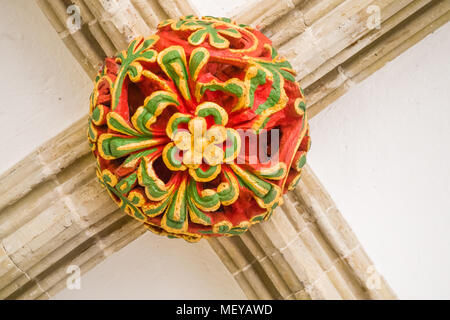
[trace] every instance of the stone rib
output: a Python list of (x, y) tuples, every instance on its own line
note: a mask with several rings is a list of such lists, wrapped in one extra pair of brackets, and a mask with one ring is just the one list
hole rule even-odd
[[(236, 237), (207, 240), (239, 283), (246, 282), (241, 286), (250, 298), (267, 298), (268, 293), (272, 299), (394, 299), (395, 295), (383, 278), (378, 274), (350, 228), (341, 215), (333, 202), (309, 167), (305, 167), (298, 187), (284, 198), (285, 202), (274, 214), (271, 220), (252, 227), (248, 234)], [(218, 241), (225, 250), (216, 250)], [(268, 292), (261, 291), (262, 287), (272, 289)], [(224, 262), (231, 259), (235, 263)]]
[[(67, 265), (76, 264), (85, 272), (144, 232), (144, 227), (117, 210), (95, 179), (93, 165), (85, 137), (85, 119), (82, 119), (35, 151), (2, 176), (0, 207), (0, 298), (44, 299), (52, 296), (65, 286)], [(249, 232), (240, 237), (212, 239), (209, 243), (250, 299), (324, 299), (329, 298), (362, 299), (391, 298), (396, 297), (382, 278), (377, 275), (370, 260), (322, 187), (307, 167), (302, 180), (296, 190), (285, 197), (285, 204), (279, 208), (271, 221), (252, 227)], [(305, 68), (299, 63), (293, 65), (299, 72), (299, 81), (306, 84), (310, 117), (316, 114), (348, 89), (352, 83), (360, 81), (449, 20), (449, 2), (420, 0), (410, 1), (363, 1), (356, 7), (348, 1), (313, 1), (264, 1), (271, 10), (265, 10), (260, 2), (237, 17), (239, 21), (259, 25), (287, 54), (314, 32), (322, 53), (316, 60), (302, 56), (308, 63)], [(107, 8), (98, 0), (73, 0), (81, 9), (83, 24), (81, 29), (71, 35), (66, 26), (67, 13), (62, 0), (38, 0), (40, 7), (62, 39), (89, 75), (93, 76), (104, 57), (124, 48), (130, 37), (151, 32), (159, 20), (195, 12), (189, 3), (181, 0), (166, 1), (144, 0), (117, 0), (121, 5), (117, 8)], [(375, 4), (381, 7), (382, 20), (381, 29), (368, 30), (363, 21), (367, 17), (366, 6)], [(327, 34), (318, 37), (316, 31), (326, 26), (338, 35), (340, 41), (332, 38), (328, 41)], [(347, 27), (347, 32), (335, 31), (343, 26)], [(375, 289), (372, 282), (375, 275), (377, 279)]]
[(149, 35), (155, 30), (158, 23), (162, 20), (180, 15), (195, 14), (194, 9), (187, 0), (116, 0), (107, 2), (99, 0), (74, 0), (70, 2), (80, 7), (81, 21), (81, 30), (71, 30), (67, 25), (68, 16), (67, 9), (67, 1), (61, 0), (37, 0), (38, 4), (63, 41), (90, 77), (94, 77), (106, 56), (111, 56), (126, 47), (133, 38), (139, 35)]

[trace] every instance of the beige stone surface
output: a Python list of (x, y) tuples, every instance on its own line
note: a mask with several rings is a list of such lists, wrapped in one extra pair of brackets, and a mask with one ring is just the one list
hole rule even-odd
[[(249, 297), (256, 299), (288, 299), (299, 295), (303, 298), (320, 299), (395, 299), (396, 297), (382, 276), (378, 274), (350, 228), (323, 187), (307, 165), (302, 174), (302, 179), (296, 189), (285, 196), (285, 203), (277, 209), (270, 221), (253, 226), (247, 234), (237, 237), (214, 239), (208, 241), (244, 290), (250, 292)], [(372, 285), (372, 277), (376, 277), (376, 285)]]
[[(0, 298), (37, 299), (47, 298), (59, 291), (65, 284), (67, 265), (76, 264), (85, 272), (144, 232), (144, 228), (137, 222), (119, 212), (95, 180), (93, 162), (88, 153), (84, 124), (83, 120), (51, 140), (2, 176), (0, 208)], [(278, 209), (271, 221), (255, 226), (244, 236), (210, 240), (210, 244), (250, 299), (390, 299), (396, 296), (378, 273), (351, 230), (311, 170), (307, 167), (298, 188), (285, 197), (285, 204)], [(349, 1), (261, 1), (238, 16), (240, 21), (254, 24), (273, 37), (281, 52), (289, 58), (298, 72), (298, 79), (305, 87), (309, 103), (309, 112), (312, 117), (351, 87), (353, 81), (360, 81), (428, 34), (449, 20), (449, 1)], [(132, 36), (150, 34), (159, 20), (193, 12), (188, 3), (180, 0), (164, 1), (114, 1), (112, 6), (100, 0), (79, 0), (73, 2), (82, 7), (84, 25), (73, 34), (65, 25), (67, 17), (64, 2), (57, 0), (38, 0), (40, 6), (64, 42), (92, 78), (104, 57), (124, 48)], [(368, 14), (367, 7), (373, 5), (381, 7), (381, 28), (370, 30), (367, 26)]]

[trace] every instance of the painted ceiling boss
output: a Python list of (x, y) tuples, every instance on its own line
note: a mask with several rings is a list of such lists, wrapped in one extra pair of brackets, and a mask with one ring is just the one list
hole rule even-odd
[(140, 37), (133, 40), (127, 49), (113, 58), (107, 58), (104, 66), (95, 79), (95, 86), (91, 96), (88, 135), (90, 145), (97, 161), (97, 176), (115, 202), (128, 214), (141, 221), (152, 231), (159, 234), (194, 241), (207, 237), (242, 234), (253, 224), (269, 218), (276, 207), (282, 203), (282, 194), (295, 187), (299, 179), (310, 143), (305, 100), (290, 64), (278, 55), (270, 40), (257, 30), (225, 18), (185, 16), (178, 20), (171, 19), (161, 22), (155, 35), (145, 38)]

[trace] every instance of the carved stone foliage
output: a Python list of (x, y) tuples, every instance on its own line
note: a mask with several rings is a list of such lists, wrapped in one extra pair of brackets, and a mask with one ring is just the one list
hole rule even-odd
[(298, 183), (310, 143), (304, 95), (295, 78), (295, 73), (288, 61), (278, 55), (270, 40), (257, 30), (225, 18), (187, 16), (178, 20), (170, 19), (161, 22), (155, 35), (146, 38), (140, 37), (133, 40), (128, 47), (114, 58), (107, 58), (104, 66), (95, 79), (95, 86), (91, 97), (88, 136), (92, 150), (97, 160), (97, 176), (116, 203), (128, 214), (141, 221), (151, 230), (159, 234), (196, 241), (203, 237), (242, 234), (253, 224), (269, 218), (274, 210), (282, 201), (282, 195)]

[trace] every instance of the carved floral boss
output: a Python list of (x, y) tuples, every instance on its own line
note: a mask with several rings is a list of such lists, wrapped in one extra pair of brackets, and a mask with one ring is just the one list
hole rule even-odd
[[(90, 144), (97, 161), (97, 176), (115, 202), (128, 214), (141, 221), (151, 230), (159, 234), (195, 241), (203, 237), (239, 234), (246, 231), (250, 225), (269, 218), (275, 207), (282, 202), (282, 194), (295, 187), (305, 162), (310, 141), (303, 94), (294, 77), (295, 73), (287, 61), (279, 57), (270, 40), (257, 30), (224, 18), (187, 16), (177, 20), (168, 20), (161, 23), (156, 34), (150, 37), (134, 39), (127, 49), (114, 58), (107, 58), (104, 66), (95, 79), (95, 87), (90, 99), (90, 112), (88, 134)], [(276, 161), (263, 161), (254, 153), (254, 144), (264, 136), (268, 138), (276, 129), (280, 140), (275, 144), (268, 143), (265, 151), (271, 155), (277, 154)]]

